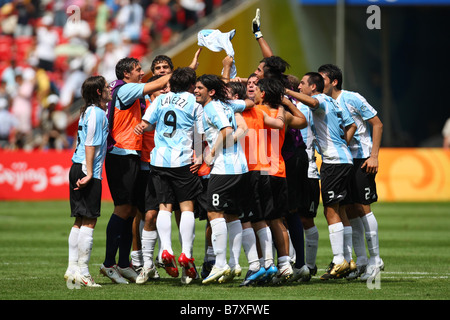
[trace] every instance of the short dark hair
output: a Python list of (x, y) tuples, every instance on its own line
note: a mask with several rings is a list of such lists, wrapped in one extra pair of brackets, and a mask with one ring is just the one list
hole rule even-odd
[(215, 90), (215, 93), (213, 97), (212, 95), (212, 99), (222, 101), (220, 102), (228, 103), (229, 100), (227, 96), (227, 88), (225, 82), (220, 79), (217, 75), (211, 74), (205, 74), (198, 77), (197, 82), (201, 82), (208, 90), (208, 91)]
[(308, 82), (309, 85), (311, 85), (315, 84), (316, 86), (316, 91), (322, 93), (323, 93), (324, 87), (324, 80), (321, 74), (317, 72), (309, 72), (304, 75), (309, 77)]
[(196, 71), (189, 67), (184, 67), (182, 68), (177, 68), (172, 74), (171, 78), (169, 79), (170, 91), (177, 93), (178, 92), (184, 92), (189, 90), (193, 86), (195, 86), (196, 80)]
[(239, 100), (240, 99), (246, 99), (247, 95), (246, 90), (246, 86), (241, 82), (236, 82), (232, 81), (234, 82), (229, 82), (227, 83), (227, 87), (230, 89), (232, 94), (237, 94)]
[(258, 81), (257, 85), (261, 91), (265, 91), (265, 95), (263, 101), (271, 106), (269, 107), (277, 108), (282, 102), (283, 97), (285, 90), (285, 88), (281, 80), (275, 79), (263, 78)]
[(124, 78), (124, 73), (127, 72), (131, 72), (136, 66), (136, 65), (140, 64), (139, 60), (135, 58), (131, 57), (126, 57), (121, 59), (120, 59), (116, 65), (115, 71), (117, 79), (119, 80), (123, 80)]
[(323, 73), (327, 75), (331, 82), (337, 79), (337, 83), (336, 87), (338, 90), (342, 90), (343, 77), (341, 69), (337, 66), (333, 64), (325, 64), (321, 66), (320, 66), (318, 70), (319, 73)]
[(99, 75), (95, 76), (90, 76), (83, 82), (81, 90), (82, 96), (84, 103), (80, 110), (80, 114), (83, 115), (87, 108), (92, 105), (100, 106), (101, 95), (98, 94), (97, 89), (102, 93), (106, 85), (106, 81), (104, 77)]
[(153, 60), (151, 65), (151, 69), (152, 73), (154, 73), (154, 69), (156, 65), (157, 64), (163, 62), (167, 62), (171, 70), (175, 69), (171, 58), (166, 55), (157, 55)]

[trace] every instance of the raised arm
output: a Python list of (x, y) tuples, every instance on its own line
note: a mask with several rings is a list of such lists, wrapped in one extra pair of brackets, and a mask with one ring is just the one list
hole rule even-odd
[(273, 52), (271, 48), (267, 42), (264, 38), (260, 29), (261, 25), (260, 18), (260, 10), (259, 7), (256, 11), (256, 13), (255, 17), (252, 21), (252, 31), (261, 49), (262, 54), (264, 58), (270, 57), (273, 56)]
[(312, 109), (317, 109), (319, 105), (319, 101), (316, 99), (312, 97), (305, 94), (288, 89), (286, 89), (285, 92), (288, 95), (296, 99), (306, 105)]
[(189, 66), (191, 69), (196, 70), (198, 68), (199, 64), (198, 59), (199, 61), (199, 56), (202, 50), (201, 46), (196, 52), (192, 61), (190, 65)]
[(143, 95), (150, 95), (156, 91), (161, 90), (166, 87), (171, 76), (171, 74), (167, 74), (163, 76), (154, 81), (149, 82), (145, 84), (143, 92)]
[(307, 126), (307, 122), (306, 118), (303, 114), (303, 113), (299, 111), (301, 115), (299, 116), (295, 116), (288, 112), (286, 112), (286, 124), (291, 128), (298, 129), (302, 129), (306, 127)]

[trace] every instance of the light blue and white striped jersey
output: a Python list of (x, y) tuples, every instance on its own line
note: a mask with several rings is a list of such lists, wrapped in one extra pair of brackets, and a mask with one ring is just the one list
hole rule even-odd
[(366, 121), (377, 115), (377, 111), (369, 104), (365, 98), (358, 93), (345, 90), (342, 90), (337, 100), (341, 107), (346, 107), (355, 122), (357, 129), (352, 139), (349, 144), (349, 148), (354, 159), (366, 158), (370, 157), (372, 146), (372, 134), (370, 126)]
[[(235, 131), (237, 128), (234, 112), (241, 112), (245, 110), (245, 102), (242, 100), (230, 100), (228, 104), (223, 103), (214, 99), (204, 107), (203, 122), (203, 127), (210, 150), (214, 145), (221, 129), (226, 127), (230, 127)], [(213, 166), (211, 170), (211, 174), (227, 175), (236, 174), (240, 174), (248, 172), (247, 161), (240, 142), (238, 142), (227, 148), (220, 150), (216, 150), (216, 152)]]
[(102, 172), (104, 160), (106, 155), (107, 147), (106, 142), (109, 128), (108, 125), (108, 120), (106, 116), (106, 112), (100, 108), (93, 105), (90, 105), (79, 119), (78, 129), (77, 146), (72, 158), (72, 162), (82, 164), (82, 169), (85, 174), (87, 174), (86, 167), (86, 161), (85, 146), (95, 146), (95, 151), (93, 167), (93, 177), (102, 180)]
[(316, 163), (315, 150), (318, 148), (316, 138), (312, 131), (313, 120), (312, 116), (312, 112), (309, 107), (305, 105), (298, 101), (297, 107), (304, 115), (307, 121), (307, 127), (301, 129), (301, 134), (305, 144), (306, 144), (306, 150), (308, 157), (309, 162), (308, 171), (308, 178), (316, 179), (320, 179), (319, 171)]
[(194, 128), (195, 122), (202, 122), (203, 109), (200, 104), (196, 103), (195, 97), (192, 93), (186, 92), (177, 93), (169, 92), (169, 93), (158, 96), (152, 103), (143, 116), (143, 120), (156, 125), (154, 138), (155, 146), (151, 153), (150, 160), (150, 164), (154, 166), (170, 168), (179, 167), (192, 164), (193, 160)]
[(318, 142), (318, 152), (321, 154), (323, 163), (338, 164), (353, 163), (352, 157), (344, 137), (344, 131), (345, 127), (355, 122), (354, 121), (346, 109), (340, 107), (336, 101), (330, 97), (324, 94), (320, 94), (312, 96), (319, 101), (319, 106), (315, 109), (311, 109), (313, 121), (311, 128)]

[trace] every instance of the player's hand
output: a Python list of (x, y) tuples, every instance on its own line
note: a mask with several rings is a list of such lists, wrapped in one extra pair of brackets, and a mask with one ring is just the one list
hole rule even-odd
[(259, 7), (256, 11), (256, 13), (255, 17), (252, 22), (252, 31), (255, 36), (256, 39), (263, 37), (263, 36), (260, 30), (260, 24), (261, 26), (260, 19), (260, 10)]
[(195, 163), (191, 165), (190, 168), (190, 172), (194, 174), (196, 174), (199, 170), (201, 166), (201, 162), (200, 164), (195, 164)]
[(363, 169), (365, 168), (367, 173), (372, 174), (376, 174), (378, 170), (378, 159), (374, 157), (369, 157), (363, 164), (361, 167)]
[(74, 188), (74, 190), (78, 190), (83, 188), (87, 186), (90, 181), (92, 177), (93, 176), (86, 176), (81, 179), (77, 179), (79, 180), (76, 182), (77, 187)]
[(142, 123), (138, 124), (137, 124), (134, 129), (134, 133), (137, 135), (142, 135), (144, 132), (145, 127), (144, 127)]
[(231, 67), (233, 63), (233, 57), (232, 57), (228, 55), (223, 59), (222, 63), (224, 67)]
[(202, 50), (201, 46), (196, 52), (192, 61), (190, 65), (188, 66), (192, 69), (196, 70), (198, 68), (199, 64), (199, 62), (198, 62), (200, 54)]

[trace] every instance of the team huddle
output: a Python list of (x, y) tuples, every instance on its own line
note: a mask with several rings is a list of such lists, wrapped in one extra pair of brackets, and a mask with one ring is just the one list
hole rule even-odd
[[(69, 177), (71, 214), (75, 221), (69, 236), (69, 262), (64, 278), (91, 287), (99, 287), (90, 274), (89, 267), (95, 225), (100, 214), (103, 164), (114, 205), (114, 211), (107, 225), (105, 258), (99, 272), (119, 284), (143, 284), (160, 277), (157, 267), (163, 268), (172, 278), (180, 277), (184, 285), (201, 278), (204, 284), (229, 282), (242, 274), (240, 252), (243, 247), (249, 270), (239, 286), (258, 285), (308, 281), (317, 274), (316, 259), (319, 235), (314, 222), (321, 195), (329, 231), (332, 261), (320, 279), (373, 279), (384, 267), (379, 251), (377, 221), (369, 205), (377, 200), (375, 178), (378, 168), (378, 154), (382, 132), (382, 124), (375, 110), (360, 94), (342, 89), (342, 72), (336, 65), (324, 64), (315, 72), (308, 72), (301, 79), (285, 73), (290, 65), (272, 52), (262, 35), (258, 10), (251, 27), (264, 56), (254, 73), (245, 78), (232, 76), (233, 57), (224, 57), (222, 75), (196, 74), (201, 48), (197, 51), (190, 66), (175, 69), (170, 58), (161, 54), (154, 59), (151, 68), (153, 77), (142, 84), (144, 73), (138, 60), (130, 57), (121, 59), (116, 66), (117, 80), (108, 85), (102, 76), (88, 77), (81, 88), (85, 104), (81, 111), (78, 129), (78, 140)], [(200, 273), (196, 266), (193, 252), (196, 220), (206, 220), (204, 259)], [(172, 247), (172, 214), (178, 226), (181, 252), (177, 259)], [(316, 164), (316, 151), (322, 158), (320, 173)]]

